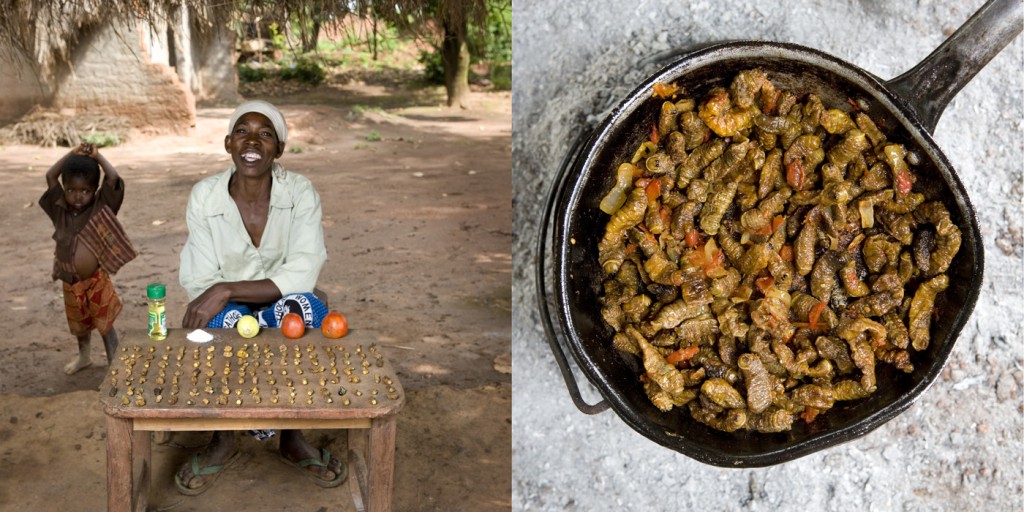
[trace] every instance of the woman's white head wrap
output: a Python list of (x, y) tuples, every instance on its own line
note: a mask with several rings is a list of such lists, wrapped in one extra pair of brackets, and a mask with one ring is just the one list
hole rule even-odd
[(259, 113), (265, 116), (269, 119), (273, 126), (280, 142), (286, 142), (288, 133), (287, 127), (283, 115), (275, 106), (268, 102), (261, 100), (250, 100), (243, 103), (237, 107), (231, 117), (229, 125), (229, 134), (233, 131), (238, 119), (247, 113), (254, 112)]

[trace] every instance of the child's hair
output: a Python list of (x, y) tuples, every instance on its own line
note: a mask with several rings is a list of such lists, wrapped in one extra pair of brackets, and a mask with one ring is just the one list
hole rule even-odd
[(83, 179), (95, 186), (99, 186), (100, 176), (100, 169), (97, 161), (92, 158), (85, 156), (72, 154), (64, 162), (61, 174), (63, 183), (69, 179), (78, 177)]

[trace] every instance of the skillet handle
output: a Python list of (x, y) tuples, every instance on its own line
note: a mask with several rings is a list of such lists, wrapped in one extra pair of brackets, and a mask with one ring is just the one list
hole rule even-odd
[(1024, 4), (1019, 0), (990, 0), (977, 11), (952, 35), (930, 54), (913, 68), (888, 82), (887, 86), (894, 91), (909, 105), (929, 132), (933, 132), (944, 109), (956, 94), (997, 54), (1021, 33), (1024, 20)]
[(548, 192), (539, 232), (535, 263), (537, 296), (541, 319), (545, 332), (546, 340), (558, 366), (573, 403), (583, 413), (591, 415), (600, 413), (608, 409), (610, 404), (605, 400), (592, 405), (587, 403), (581, 395), (578, 384), (562, 348), (565, 338), (564, 332), (555, 326), (549, 306), (547, 283), (546, 260), (548, 228), (553, 212), (554, 206), (561, 198), (568, 172), (576, 160), (580, 146), (587, 137), (580, 136), (562, 162), (557, 175)]

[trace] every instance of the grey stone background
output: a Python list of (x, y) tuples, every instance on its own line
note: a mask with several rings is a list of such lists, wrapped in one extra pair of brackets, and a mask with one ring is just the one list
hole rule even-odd
[[(940, 379), (908, 411), (864, 437), (784, 464), (760, 469), (725, 469), (705, 465), (658, 445), (632, 430), (610, 410), (595, 416), (584, 415), (574, 408), (544, 338), (536, 306), (534, 251), (545, 193), (575, 134), (593, 129), (618, 101), (658, 67), (644, 60), (658, 52), (730, 39), (787, 41), (822, 50), (888, 80), (918, 63), (982, 5), (982, 0), (893, 1), (889, 0), (772, 2), (741, 0), (564, 2), (555, 0), (516, 0), (514, 4), (513, 139), (514, 272), (513, 279), (513, 510), (869, 510), (1024, 510), (1024, 341), (1024, 240), (1024, 112), (1024, 35), (1017, 38), (954, 98), (935, 129), (934, 138), (959, 173), (977, 210), (985, 247), (985, 272), (982, 295)], [(583, 395), (592, 403), (601, 399), (597, 390), (585, 382)]]

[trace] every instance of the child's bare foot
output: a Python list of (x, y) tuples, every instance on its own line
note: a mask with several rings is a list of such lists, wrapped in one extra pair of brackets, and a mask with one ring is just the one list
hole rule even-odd
[(71, 375), (83, 369), (88, 367), (92, 364), (90, 358), (77, 357), (73, 360), (64, 366), (64, 371), (66, 375)]
[(91, 344), (91, 333), (87, 333), (77, 336), (78, 348), (78, 357), (65, 365), (64, 369), (65, 375), (71, 375), (87, 367), (91, 366), (90, 348)]

